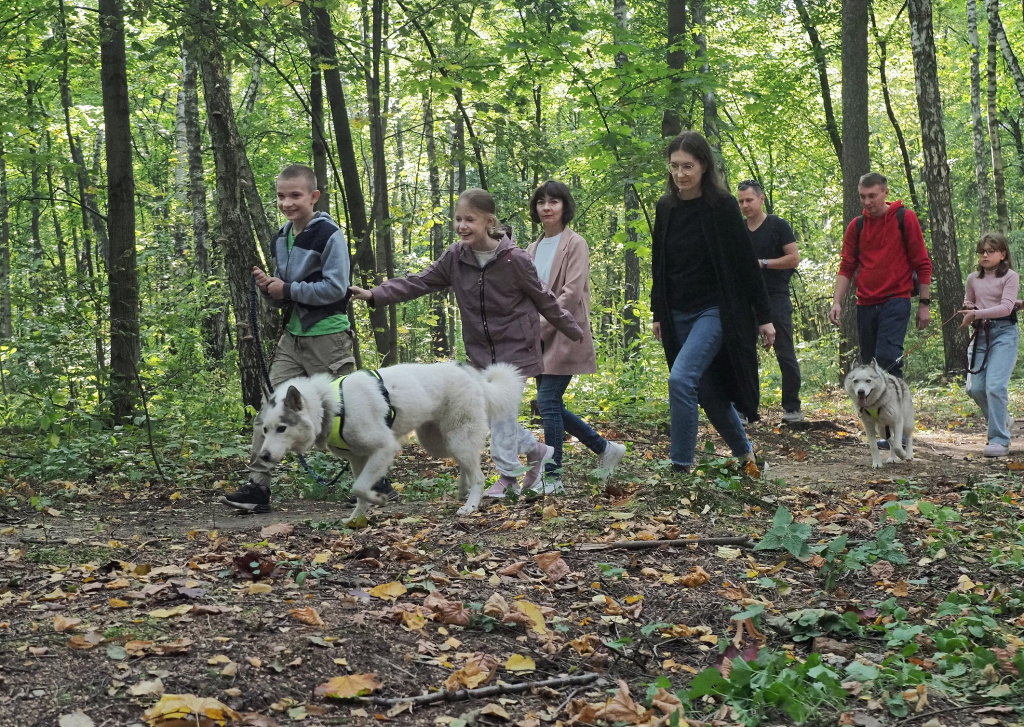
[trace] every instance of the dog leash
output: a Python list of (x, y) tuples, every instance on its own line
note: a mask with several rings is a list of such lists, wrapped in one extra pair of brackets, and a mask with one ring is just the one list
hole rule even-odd
[(938, 333), (951, 321), (959, 314), (959, 311), (951, 316), (935, 329), (915, 345), (906, 351), (891, 364), (883, 369), (886, 373), (890, 373), (889, 368), (896, 365), (908, 357), (916, 350), (931, 338)]
[[(268, 394), (274, 393), (274, 388), (270, 381), (269, 372), (259, 331), (257, 294), (255, 276), (250, 275), (250, 323), (255, 347), (264, 385)], [(328, 488), (334, 485), (348, 466), (347, 460), (343, 460), (342, 465), (338, 472), (330, 482), (326, 482), (315, 473), (302, 454), (295, 454), (298, 460), (312, 479), (324, 488)]]

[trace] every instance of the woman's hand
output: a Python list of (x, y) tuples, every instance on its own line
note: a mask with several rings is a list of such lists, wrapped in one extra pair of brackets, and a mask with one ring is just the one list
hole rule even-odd
[(765, 349), (770, 349), (774, 343), (776, 336), (775, 328), (772, 323), (767, 323), (758, 327), (759, 334), (763, 345)]
[(373, 297), (372, 291), (361, 288), (357, 286), (350, 286), (348, 289), (350, 296), (355, 299), (365, 301), (372, 301)]
[(660, 322), (653, 322), (653, 334), (658, 341), (662, 341), (662, 335), (661, 326)]
[(958, 314), (963, 316), (963, 319), (960, 325), (961, 328), (965, 328), (969, 326), (977, 319), (975, 311), (970, 309), (958, 310)]

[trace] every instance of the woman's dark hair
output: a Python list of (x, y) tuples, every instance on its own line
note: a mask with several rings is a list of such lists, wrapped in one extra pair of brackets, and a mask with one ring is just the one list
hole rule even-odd
[[(681, 151), (688, 153), (700, 162), (705, 170), (700, 181), (702, 193), (708, 204), (713, 204), (721, 199), (729, 196), (729, 191), (722, 182), (711, 147), (703, 135), (694, 131), (685, 131), (673, 138), (669, 144), (666, 155), (669, 159), (674, 152)], [(675, 196), (679, 193), (671, 174), (668, 174), (668, 191)]]
[(532, 195), (530, 201), (530, 215), (533, 222), (538, 224), (541, 222), (537, 209), (538, 205), (543, 198), (549, 197), (561, 200), (563, 204), (562, 219), (562, 224), (567, 225), (575, 217), (576, 209), (576, 204), (568, 186), (562, 182), (549, 179), (539, 186)]
[[(1003, 277), (1008, 270), (1012, 269), (1011, 256), (1008, 237), (998, 232), (988, 232), (982, 235), (976, 247), (976, 252), (980, 253), (985, 250), (992, 249), (996, 251), (1005, 253), (1004, 259), (1000, 262), (995, 271), (996, 277)], [(980, 278), (985, 277), (985, 271), (979, 263), (977, 270)]]

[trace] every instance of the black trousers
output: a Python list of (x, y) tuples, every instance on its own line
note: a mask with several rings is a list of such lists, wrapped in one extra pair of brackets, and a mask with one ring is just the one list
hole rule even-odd
[(781, 371), (782, 385), (782, 402), (784, 411), (788, 412), (801, 410), (801, 403), (799, 393), (801, 385), (801, 376), (795, 350), (792, 317), (793, 308), (788, 290), (784, 292), (770, 292), (772, 320), (776, 333), (774, 350)]

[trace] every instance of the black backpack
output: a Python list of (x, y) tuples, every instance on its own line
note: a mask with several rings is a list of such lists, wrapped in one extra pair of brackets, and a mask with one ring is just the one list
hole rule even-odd
[[(896, 214), (902, 240), (904, 244), (908, 257), (908, 263), (910, 254), (905, 232), (904, 220), (906, 209), (904, 206), (897, 209)], [(864, 215), (860, 215), (856, 218), (857, 244), (857, 255), (859, 260), (859, 250), (860, 236), (865, 223)], [(913, 269), (912, 274), (912, 288), (911, 297), (918, 297), (920, 292), (917, 272)]]

